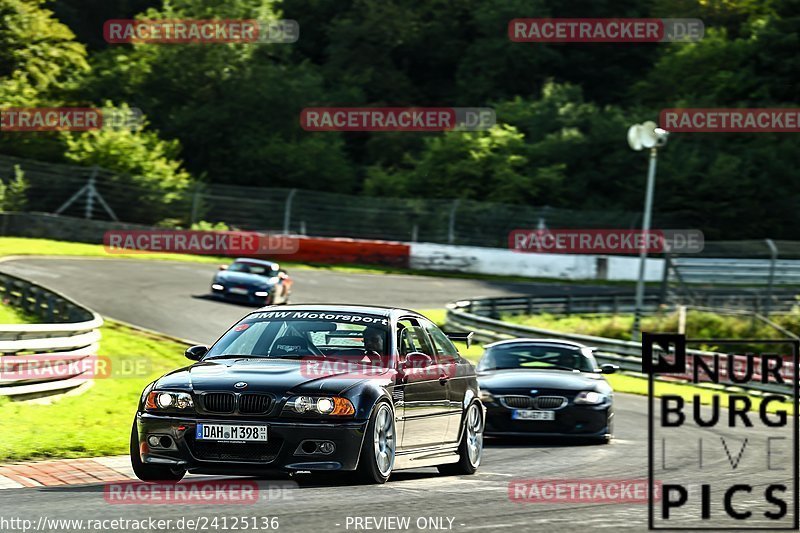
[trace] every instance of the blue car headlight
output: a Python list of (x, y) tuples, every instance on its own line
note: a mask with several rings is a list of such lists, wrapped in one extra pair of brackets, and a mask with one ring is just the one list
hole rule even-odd
[(605, 403), (607, 396), (601, 393), (593, 391), (582, 391), (577, 394), (574, 400), (574, 404), (595, 405), (599, 405)]

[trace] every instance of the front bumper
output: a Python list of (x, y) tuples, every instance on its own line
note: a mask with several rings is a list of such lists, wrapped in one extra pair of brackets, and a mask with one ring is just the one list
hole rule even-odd
[[(251, 287), (247, 287), (247, 294), (239, 294), (230, 291), (236, 286), (226, 286), (222, 289), (210, 288), (212, 294), (223, 299), (235, 302), (264, 305), (272, 301), (274, 291), (272, 287), (265, 289), (258, 289)], [(269, 292), (268, 296), (256, 296), (254, 292), (263, 292)]]
[[(296, 471), (300, 470), (319, 471), (356, 470), (364, 435), (368, 421), (330, 421), (315, 422), (305, 421), (238, 419), (197, 419), (139, 413), (137, 419), (140, 455), (143, 463), (167, 465), (194, 473), (229, 474), (235, 473), (248, 474), (265, 471)], [(198, 440), (194, 438), (197, 423), (253, 425), (267, 424), (268, 428), (268, 442), (226, 443)], [(317, 451), (309, 453), (302, 450), (301, 445), (308, 440), (332, 442), (335, 448), (333, 452), (326, 454)], [(152, 448), (146, 441), (149, 435), (168, 436), (173, 441), (168, 449)]]
[(517, 420), (512, 419), (512, 410), (496, 403), (487, 403), (485, 435), (574, 437), (585, 438), (601, 438), (611, 434), (611, 421), (613, 417), (613, 407), (608, 403), (600, 406), (578, 405), (570, 404), (563, 408), (554, 410), (555, 420), (551, 421)]

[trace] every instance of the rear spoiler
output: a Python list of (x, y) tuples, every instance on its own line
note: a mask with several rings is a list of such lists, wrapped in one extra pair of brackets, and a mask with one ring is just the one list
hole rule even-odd
[(450, 340), (460, 342), (465, 342), (468, 349), (472, 344), (472, 340), (475, 332), (445, 332), (445, 334)]

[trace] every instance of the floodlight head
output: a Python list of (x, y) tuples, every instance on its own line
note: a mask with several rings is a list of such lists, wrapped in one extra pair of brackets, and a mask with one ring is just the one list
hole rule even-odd
[(657, 127), (654, 131), (657, 137), (656, 146), (659, 147), (665, 146), (668, 140), (669, 132), (661, 128)]
[(651, 148), (665, 146), (669, 132), (658, 127), (656, 123), (652, 121), (647, 121), (640, 125), (634, 125), (629, 128), (628, 133), (628, 142), (631, 148), (638, 151), (644, 148), (650, 149)]
[(643, 147), (641, 140), (641, 136), (640, 131), (642, 126), (637, 124), (630, 127), (627, 135), (628, 143), (631, 148), (636, 151), (640, 151)]
[(651, 121), (647, 121), (642, 124), (640, 131), (640, 136), (641, 142), (644, 148), (652, 148), (656, 146), (658, 138), (655, 132), (657, 126), (655, 122)]

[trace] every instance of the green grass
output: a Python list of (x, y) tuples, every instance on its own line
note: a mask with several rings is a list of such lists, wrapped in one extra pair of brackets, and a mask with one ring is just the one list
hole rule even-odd
[(38, 318), (13, 307), (4, 302), (0, 302), (0, 324), (17, 324), (36, 323), (40, 321)]
[(103, 327), (99, 355), (110, 357), (112, 368), (124, 361), (136, 361), (146, 366), (146, 371), (137, 375), (95, 379), (92, 387), (81, 394), (62, 396), (49, 405), (36, 401), (19, 402), (0, 397), (0, 458), (1, 462), (49, 458), (69, 458), (123, 454), (128, 452), (128, 438), (139, 395), (146, 384), (162, 374), (187, 363), (182, 354), (185, 348), (182, 344), (143, 333), (108, 321)]
[[(630, 340), (633, 318), (632, 314), (606, 315), (562, 315), (541, 314), (529, 315), (502, 316), (502, 319), (511, 323), (558, 331), (624, 340)], [(686, 333), (688, 338), (773, 339), (786, 338), (784, 334), (764, 323), (748, 317), (723, 315), (714, 313), (688, 310), (686, 321)], [(678, 332), (678, 319), (677, 312), (643, 317), (641, 331), (656, 332)], [(771, 320), (787, 330), (796, 334), (800, 332), (800, 308), (795, 308), (792, 312), (772, 315)]]

